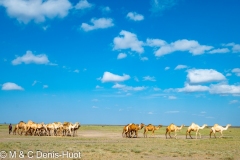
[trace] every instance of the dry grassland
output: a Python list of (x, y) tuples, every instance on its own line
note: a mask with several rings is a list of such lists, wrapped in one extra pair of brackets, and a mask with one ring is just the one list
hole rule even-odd
[[(6, 125), (0, 125), (0, 151), (5, 151), (7, 152), (15, 150), (18, 152), (23, 150), (25, 154), (31, 149), (35, 154), (37, 151), (48, 152), (60, 152), (64, 151), (75, 152), (81, 152), (81, 159), (89, 160), (98, 159), (121, 160), (128, 159), (132, 160), (151, 159), (164, 159), (168, 160), (183, 159), (191, 159), (195, 160), (202, 159), (209, 159), (213, 160), (218, 159), (227, 160), (240, 159), (240, 128), (230, 128), (226, 131), (223, 132), (224, 136), (222, 139), (216, 138), (209, 139), (209, 134), (210, 128), (206, 128), (200, 131), (202, 135), (202, 139), (185, 139), (185, 135), (187, 127), (183, 128), (178, 134), (178, 139), (165, 139), (165, 131), (166, 127), (163, 127), (156, 131), (154, 138), (150, 133), (148, 134), (149, 138), (143, 138), (143, 130), (139, 130), (139, 138), (122, 138), (122, 130), (123, 126), (81, 126), (78, 132), (78, 137), (60, 137), (30, 136), (8, 135), (8, 130)], [(195, 132), (193, 132), (191, 136), (195, 138)], [(67, 159), (66, 157), (61, 159)], [(9, 157), (5, 159), (10, 159)], [(219, 133), (217, 133), (218, 137)]]

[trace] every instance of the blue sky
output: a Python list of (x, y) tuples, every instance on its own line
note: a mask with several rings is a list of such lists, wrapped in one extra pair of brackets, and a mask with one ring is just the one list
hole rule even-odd
[(200, 125), (205, 124), (212, 125), (216, 123), (223, 125), (230, 124), (239, 126), (240, 104), (240, 18), (239, 1), (235, 0), (223, 1), (214, 0), (210, 1), (204, 0), (193, 1), (189, 0), (143, 0), (138, 2), (122, 0), (112, 1), (103, 0), (99, 1), (93, 0), (0, 0), (0, 88), (0, 105), (1, 113), (0, 122), (14, 123), (31, 120), (38, 122), (68, 121), (86, 124), (105, 124), (150, 123), (167, 125), (171, 123), (189, 125), (194, 122)]

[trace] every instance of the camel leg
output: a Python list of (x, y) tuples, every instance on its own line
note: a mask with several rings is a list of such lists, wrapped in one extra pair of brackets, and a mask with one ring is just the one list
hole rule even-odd
[(166, 138), (167, 140), (167, 130), (165, 134)]
[(197, 140), (197, 136), (198, 132), (196, 130), (196, 138)]
[(177, 139), (177, 134), (175, 130), (175, 139)]
[(170, 130), (169, 135), (169, 137), (172, 138), (170, 134), (171, 132)]
[(192, 139), (193, 139), (191, 135), (191, 131), (190, 130), (189, 135), (191, 138)]
[(221, 134), (219, 138), (222, 138), (223, 136), (222, 131), (220, 131)]

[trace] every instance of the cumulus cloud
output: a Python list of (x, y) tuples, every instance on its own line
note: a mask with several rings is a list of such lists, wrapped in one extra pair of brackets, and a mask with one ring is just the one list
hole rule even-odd
[(144, 51), (143, 44), (144, 44), (143, 42), (138, 40), (137, 36), (133, 33), (123, 30), (119, 33), (120, 36), (114, 38), (113, 42), (114, 44), (114, 48), (112, 49), (116, 50), (127, 49), (131, 49), (131, 51), (134, 51), (139, 53), (143, 53)]
[(193, 40), (181, 39), (183, 40), (178, 40), (169, 44), (167, 43), (163, 45), (161, 45), (159, 49), (156, 51), (155, 52), (155, 56), (159, 57), (164, 55), (172, 53), (178, 51), (186, 51), (194, 55), (199, 55), (205, 53), (205, 51), (207, 51), (213, 48), (212, 46), (202, 45), (200, 45), (197, 41)]
[(16, 84), (11, 82), (6, 82), (8, 83), (4, 83), (2, 86), (2, 90), (24, 90), (22, 87)]
[(136, 21), (140, 21), (144, 20), (144, 16), (135, 12), (129, 12), (126, 17), (130, 19), (131, 20)]
[(224, 44), (224, 46), (228, 46), (232, 47), (232, 51), (233, 53), (237, 53), (240, 52), (240, 44), (236, 44), (232, 42), (233, 43)]
[(18, 65), (22, 63), (28, 64), (32, 63), (39, 64), (48, 64), (49, 62), (48, 57), (44, 54), (34, 55), (31, 51), (27, 51), (26, 54), (20, 57), (20, 56), (13, 60), (12, 63), (14, 65)]
[(175, 67), (175, 70), (178, 70), (187, 68), (187, 66), (185, 65), (179, 65)]
[(127, 54), (123, 53), (119, 53), (117, 57), (117, 59), (123, 59), (127, 57)]
[(142, 80), (147, 81), (156, 81), (155, 77), (147, 76), (146, 76), (142, 78), (144, 79)]
[(215, 49), (208, 52), (212, 54), (219, 53), (227, 53), (231, 51), (227, 48), (220, 48), (222, 49), (219, 48), (217, 49)]
[(214, 86), (214, 84), (210, 86), (210, 88), (209, 92), (212, 94), (240, 94), (240, 85), (236, 85), (220, 84), (215, 84)]
[(20, 22), (22, 22), (26, 24), (32, 20), (37, 23), (44, 22), (47, 18), (52, 19), (56, 17), (62, 18), (68, 15), (68, 11), (70, 10), (72, 6), (70, 2), (67, 0), (0, 0), (0, 5), (5, 7), (7, 13), (10, 17), (15, 18)]
[(75, 9), (80, 9), (80, 10), (92, 8), (94, 5), (90, 3), (86, 0), (81, 0), (75, 5)]
[(236, 76), (240, 76), (240, 68), (234, 68), (233, 70), (232, 68), (232, 72), (236, 74)]
[(77, 69), (72, 72), (79, 73), (79, 70)]
[(108, 28), (114, 26), (113, 20), (110, 18), (100, 18), (98, 19), (92, 18), (91, 21), (92, 24), (91, 25), (86, 23), (82, 23), (81, 28), (85, 31), (87, 32), (88, 31), (99, 29), (103, 29)]
[(184, 88), (178, 88), (177, 91), (180, 92), (202, 92), (209, 91), (209, 87), (200, 85), (191, 85), (187, 83), (186, 83)]
[(215, 71), (217, 70), (209, 69), (191, 69), (187, 71), (188, 73), (187, 77), (190, 83), (203, 83), (215, 81), (221, 81), (226, 80), (225, 76), (219, 72)]
[(150, 46), (151, 47), (160, 47), (165, 45), (168, 43), (166, 41), (159, 39), (147, 39), (146, 41), (146, 45)]
[(123, 76), (118, 75), (108, 72), (104, 72), (103, 77), (101, 79), (102, 83), (109, 82), (120, 82), (125, 81), (131, 78), (129, 77), (131, 76), (124, 74), (123, 75)]

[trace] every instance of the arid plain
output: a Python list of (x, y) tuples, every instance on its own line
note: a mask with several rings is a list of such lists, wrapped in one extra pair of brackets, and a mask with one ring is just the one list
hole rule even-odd
[[(151, 137), (151, 132), (148, 133), (148, 138), (143, 138), (143, 129), (139, 131), (139, 138), (123, 138), (122, 135), (123, 126), (82, 125), (79, 129), (76, 137), (46, 136), (40, 136), (8, 135), (8, 125), (0, 125), (0, 151), (6, 151), (7, 154), (10, 151), (15, 151), (19, 152), (22, 151), (27, 156), (28, 151), (32, 151), (33, 155), (38, 151), (49, 153), (50, 152), (81, 152), (81, 158), (75, 158), (76, 159), (84, 159), (88, 160), (95, 159), (122, 159), (164, 159), (168, 160), (177, 159), (196, 159), (194, 160), (203, 159), (213, 159), (211, 160), (220, 159), (227, 160), (240, 159), (240, 128), (232, 127), (223, 132), (223, 138), (214, 138), (209, 139), (210, 127), (199, 130), (203, 137), (200, 139), (195, 139), (195, 132), (191, 132), (194, 139), (186, 138), (186, 133), (187, 127), (185, 127), (179, 132), (177, 134), (178, 139), (166, 139), (165, 136), (166, 127), (164, 126), (158, 130), (155, 131), (155, 135)], [(74, 159), (74, 158), (56, 158), (54, 159)], [(7, 156), (5, 159), (12, 159)], [(216, 133), (217, 137), (221, 134)], [(42, 160), (47, 158), (38, 158)], [(17, 157), (14, 159), (22, 159)], [(170, 134), (174, 136), (174, 133)]]

